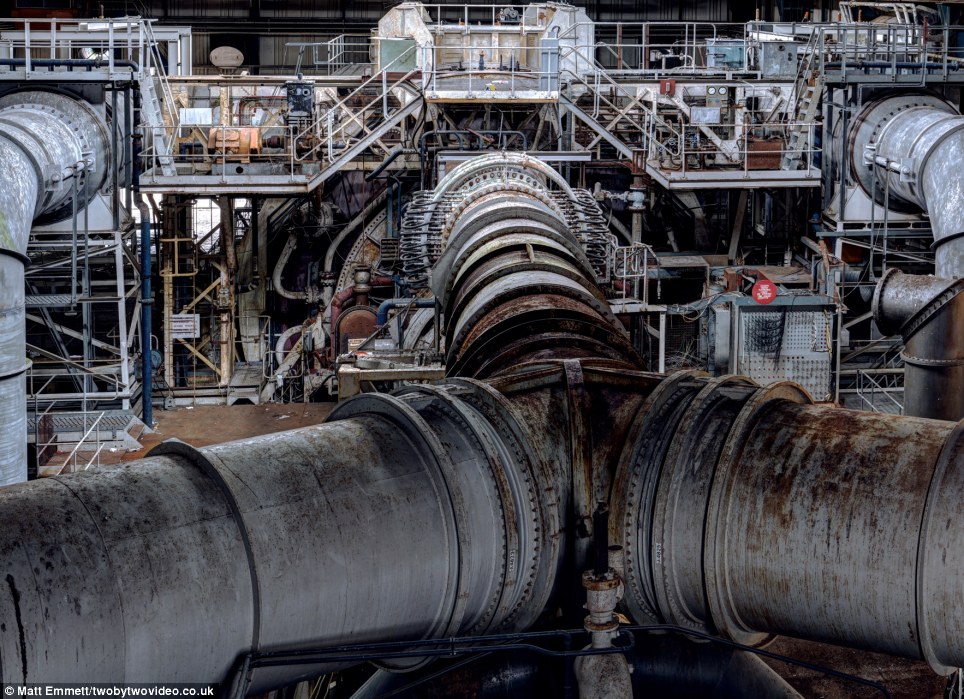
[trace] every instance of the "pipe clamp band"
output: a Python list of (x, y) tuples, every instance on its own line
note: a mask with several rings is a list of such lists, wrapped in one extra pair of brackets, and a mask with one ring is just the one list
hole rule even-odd
[(929, 246), (931, 250), (936, 250), (945, 244), (950, 242), (964, 237), (964, 231), (960, 231), (936, 240)]
[(31, 361), (27, 360), (25, 364), (18, 368), (14, 370), (3, 373), (0, 373), (0, 381), (3, 381), (12, 378), (16, 377), (25, 373), (29, 370), (32, 365)]
[(916, 357), (905, 352), (901, 352), (900, 356), (906, 364), (910, 364), (915, 366), (928, 367), (945, 367), (964, 366), (964, 359), (933, 359)]
[(10, 257), (15, 259), (21, 262), (25, 267), (30, 265), (30, 258), (24, 254), (16, 251), (5, 248), (0, 247), (0, 255)]

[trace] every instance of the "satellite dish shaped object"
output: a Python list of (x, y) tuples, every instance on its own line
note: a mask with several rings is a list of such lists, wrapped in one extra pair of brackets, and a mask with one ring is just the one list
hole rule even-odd
[(223, 69), (234, 69), (239, 67), (243, 63), (244, 59), (243, 53), (239, 50), (230, 46), (221, 46), (212, 50), (209, 57), (212, 64), (218, 68)]

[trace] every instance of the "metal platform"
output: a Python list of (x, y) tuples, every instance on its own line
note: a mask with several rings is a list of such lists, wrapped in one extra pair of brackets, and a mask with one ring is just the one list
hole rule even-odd
[(227, 388), (226, 399), (227, 405), (233, 405), (242, 399), (257, 405), (260, 401), (261, 388), (264, 384), (265, 380), (262, 374), (262, 368), (260, 364), (256, 366), (236, 366)]

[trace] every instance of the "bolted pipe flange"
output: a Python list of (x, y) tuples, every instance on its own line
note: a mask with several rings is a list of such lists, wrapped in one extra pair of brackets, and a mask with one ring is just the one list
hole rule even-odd
[[(468, 543), (464, 518), (464, 503), (460, 500), (461, 494), (456, 485), (458, 478), (455, 465), (433, 429), (412, 405), (391, 395), (374, 393), (360, 395), (337, 405), (327, 418), (326, 423), (357, 417), (377, 416), (388, 421), (407, 436), (425, 462), (435, 467), (429, 469), (438, 495), (444, 498), (446, 514), (444, 529), (446, 544), (447, 573), (442, 585), (444, 591), (439, 612), (430, 629), (422, 637), (430, 638), (454, 634), (462, 623), (461, 605), (464, 598), (467, 572), (459, 552)], [(383, 660), (380, 665), (393, 671), (410, 671), (423, 667), (431, 662), (430, 658)]]
[(663, 380), (647, 398), (639, 410), (627, 434), (626, 445), (620, 457), (612, 490), (613, 513), (610, 519), (610, 532), (613, 540), (619, 543), (623, 549), (626, 593), (623, 602), (631, 618), (640, 623), (662, 623), (666, 621), (660, 612), (653, 574), (654, 556), (662, 556), (662, 548), (653, 546), (654, 524), (651, 513), (664, 466), (665, 456), (680, 421), (703, 384), (701, 378), (707, 376), (704, 372), (691, 370), (676, 373)]
[(703, 567), (709, 616), (715, 629), (725, 637), (745, 645), (762, 645), (772, 640), (773, 634), (757, 632), (742, 623), (735, 609), (726, 575), (728, 542), (726, 523), (731, 505), (730, 498), (733, 486), (734, 470), (740, 465), (742, 452), (761, 412), (773, 401), (785, 401), (807, 405), (813, 402), (806, 390), (793, 382), (777, 382), (759, 390), (743, 407), (733, 423), (720, 454), (706, 508), (706, 517)]
[(716, 474), (716, 461), (734, 420), (742, 407), (760, 388), (753, 380), (740, 376), (724, 376), (706, 380), (704, 386), (693, 399), (679, 423), (664, 459), (663, 472), (653, 500), (653, 573), (657, 600), (662, 617), (670, 623), (709, 633), (713, 632), (702, 577), (704, 538), (703, 512)]

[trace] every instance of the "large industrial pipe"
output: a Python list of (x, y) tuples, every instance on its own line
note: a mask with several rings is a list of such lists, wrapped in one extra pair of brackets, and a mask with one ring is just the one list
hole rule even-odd
[[(242, 653), (255, 649), (456, 635), (528, 627), (543, 609), (554, 582), (561, 505), (532, 497), (551, 485), (542, 456), (531, 451), (520, 419), (491, 388), (465, 385), (417, 389), (398, 397), (374, 395), (340, 405), (326, 425), (196, 450), (177, 442), (164, 443), (145, 460), (94, 474), (77, 474), (0, 489), (0, 551), (5, 581), (0, 587), (0, 666), (5, 683), (41, 681), (224, 681)], [(317, 668), (261, 670), (251, 678), (251, 692), (288, 683)]]
[(908, 275), (892, 267), (877, 284), (873, 300), (874, 319), (882, 333), (902, 335), (905, 345), (901, 356), (904, 361), (905, 374), (904, 414), (946, 420), (957, 420), (964, 416), (964, 278), (949, 280), (931, 276)]
[[(908, 94), (886, 97), (868, 105), (858, 116), (850, 135), (851, 171), (869, 196), (893, 208), (920, 207), (928, 213), (934, 239), (936, 277), (946, 285), (964, 277), (964, 174), (960, 165), (964, 158), (964, 116), (944, 100), (930, 94)], [(940, 419), (958, 420), (964, 417), (964, 347), (960, 329), (964, 320), (964, 303), (938, 295), (922, 298), (923, 288), (933, 285), (927, 280), (918, 281), (906, 275), (890, 276), (880, 281), (874, 298), (875, 316), (882, 332), (903, 334), (905, 370), (905, 414)], [(887, 318), (899, 315), (916, 318), (912, 324), (887, 322)], [(912, 313), (905, 310), (911, 299), (917, 308)]]
[(770, 634), (783, 634), (922, 659), (944, 675), (964, 663), (964, 640), (959, 631), (964, 621), (964, 527), (957, 498), (964, 496), (964, 423), (959, 424), (813, 406), (803, 390), (789, 382), (761, 388), (737, 376), (713, 379), (683, 373), (670, 378), (649, 396), (631, 429), (612, 494), (617, 510), (611, 529), (625, 549), (626, 602), (634, 618), (681, 625), (746, 643), (762, 642)]
[[(446, 312), (452, 364), (484, 380), (448, 378), (443, 385), (409, 387), (392, 396), (367, 395), (342, 403), (328, 424), (196, 450), (178, 443), (161, 445), (146, 461), (0, 489), (0, 670), (5, 681), (224, 681), (246, 653), (259, 650), (472, 634), (528, 628), (578, 576), (559, 577), (566, 561), (581, 567), (579, 507), (601, 493), (611, 496), (611, 535), (623, 546), (627, 609), (636, 621), (665, 621), (752, 642), (783, 633), (927, 659), (937, 671), (964, 664), (964, 556), (958, 503), (964, 498), (964, 425), (818, 407), (794, 384), (761, 387), (740, 376), (712, 379), (687, 372), (666, 378), (633, 370), (633, 355), (605, 312), (572, 238), (523, 191), (512, 201), (489, 201), (498, 215), (479, 210), (453, 231), (451, 250), (432, 279)], [(257, 692), (301, 679), (325, 668), (275, 667), (254, 669), (248, 691)], [(517, 276), (509, 262), (513, 257), (532, 271)]]
[(964, 118), (950, 104), (935, 96), (924, 94), (904, 94), (884, 98), (870, 104), (858, 115), (850, 136), (851, 169), (861, 186), (881, 203), (886, 199), (893, 208), (910, 205), (922, 208), (929, 214), (934, 239), (936, 276), (948, 279), (964, 278), (964, 174), (959, 166), (964, 159)]
[[(66, 96), (48, 92), (30, 91), (16, 93), (0, 98), (0, 267), (0, 425), (0, 486), (25, 481), (27, 477), (26, 382), (24, 267), (28, 261), (25, 254), (32, 223), (39, 216), (63, 217), (84, 192), (92, 194), (99, 188), (107, 173), (108, 137), (99, 118), (86, 106)], [(76, 202), (81, 208), (87, 204), (85, 200)]]

